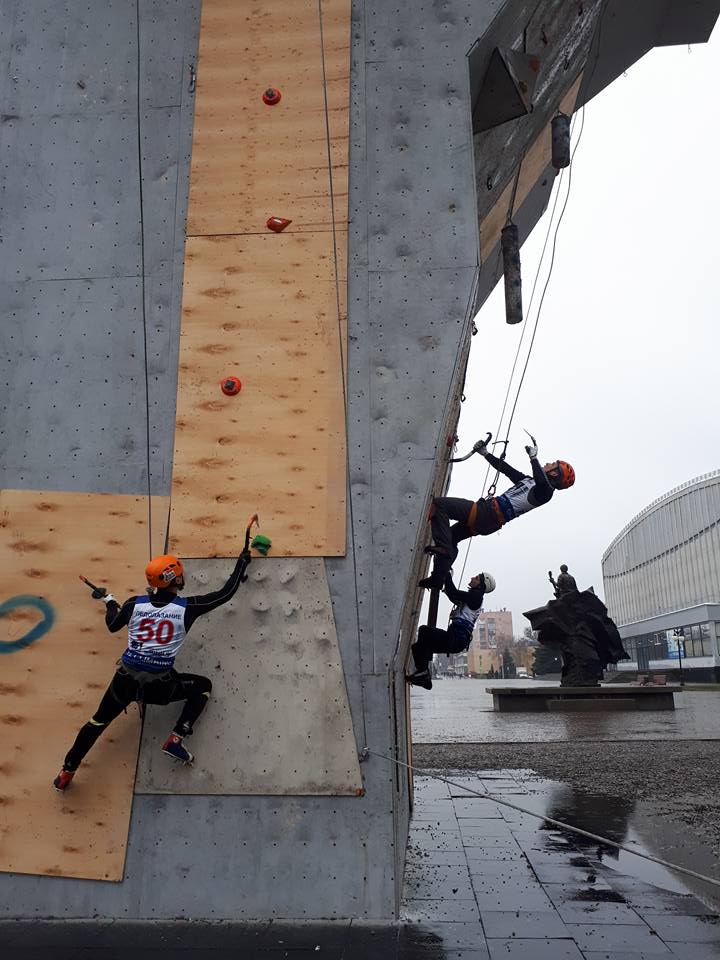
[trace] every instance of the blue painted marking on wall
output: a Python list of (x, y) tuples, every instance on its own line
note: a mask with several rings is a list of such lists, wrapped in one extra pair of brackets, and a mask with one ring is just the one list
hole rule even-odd
[(43, 614), (43, 619), (20, 638), (8, 641), (4, 641), (0, 636), (0, 654), (7, 654), (15, 652), (28, 646), (46, 634), (53, 627), (55, 620), (55, 611), (51, 604), (43, 598), (35, 595), (18, 595), (0, 604), (0, 619), (10, 613), (20, 608), (27, 607), (34, 607)]

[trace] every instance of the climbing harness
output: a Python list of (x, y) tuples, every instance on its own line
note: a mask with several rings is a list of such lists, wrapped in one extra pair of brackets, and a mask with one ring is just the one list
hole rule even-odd
[(643, 852), (635, 850), (628, 846), (520, 806), (491, 793), (478, 791), (439, 775), (430, 773), (398, 759), (381, 754), (365, 747), (359, 756), (362, 763), (371, 755), (403, 767), (417, 774), (435, 779), (484, 799), (489, 799), (496, 803), (548, 823), (562, 830), (568, 831), (592, 840), (601, 844), (619, 849), (683, 874), (690, 876), (720, 888), (720, 879), (716, 879)]

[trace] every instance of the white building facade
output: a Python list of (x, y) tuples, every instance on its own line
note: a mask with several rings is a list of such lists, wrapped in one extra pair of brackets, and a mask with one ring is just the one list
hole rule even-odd
[(646, 507), (615, 538), (603, 555), (602, 568), (606, 600), (610, 615), (616, 622), (631, 661), (618, 666), (620, 670), (659, 670), (679, 674), (680, 670), (694, 679), (717, 680), (720, 676), (720, 469), (679, 486)]

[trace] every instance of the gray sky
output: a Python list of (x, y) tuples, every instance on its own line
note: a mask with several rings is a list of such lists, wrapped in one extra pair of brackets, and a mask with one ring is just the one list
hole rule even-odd
[[(708, 45), (654, 49), (586, 107), (583, 135), (574, 161), (570, 200), (560, 229), (554, 267), (512, 429), (508, 462), (526, 470), (524, 426), (538, 438), (541, 462), (562, 457), (574, 465), (578, 478), (573, 489), (557, 492), (551, 503), (506, 525), (498, 534), (473, 539), (464, 579), (483, 568), (495, 574), (498, 586), (485, 608), (512, 608), (516, 636), (527, 624), (521, 613), (550, 599), (547, 571), (567, 562), (581, 589), (592, 584), (602, 596), (601, 555), (622, 527), (652, 500), (685, 481), (720, 466), (719, 381), (720, 254), (714, 224), (720, 217), (716, 172), (720, 139), (717, 128), (716, 67), (720, 53), (720, 30), (716, 29)], [(461, 455), (488, 430), (495, 432), (521, 327), (506, 326), (501, 282), (478, 315), (459, 430)], [(450, 494), (475, 499), (481, 494), (486, 465), (478, 456), (455, 467)], [(522, 249), (523, 290), (526, 310), (547, 227), (550, 207)], [(467, 548), (463, 544), (454, 570), (458, 578)]]

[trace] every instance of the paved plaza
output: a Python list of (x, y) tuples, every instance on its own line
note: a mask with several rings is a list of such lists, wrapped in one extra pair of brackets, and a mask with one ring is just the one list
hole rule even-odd
[[(453, 957), (457, 960), (501, 960), (641, 960), (646, 957), (720, 958), (720, 918), (717, 913), (720, 890), (636, 857), (547, 826), (543, 821), (431, 778), (421, 777), (416, 782), (416, 802), (410, 837), (402, 914), (404, 921), (424, 925), (425, 950), (435, 936), (435, 953), (417, 952), (417, 956)], [(561, 818), (557, 797), (563, 795), (563, 785), (542, 780), (531, 771), (485, 771), (476, 777), (452, 777), (456, 783), (498, 795), (502, 799)], [(603, 813), (607, 836), (626, 837), (625, 811), (609, 806)], [(631, 836), (625, 840), (642, 852), (644, 844)], [(595, 821), (585, 829), (597, 829)]]

